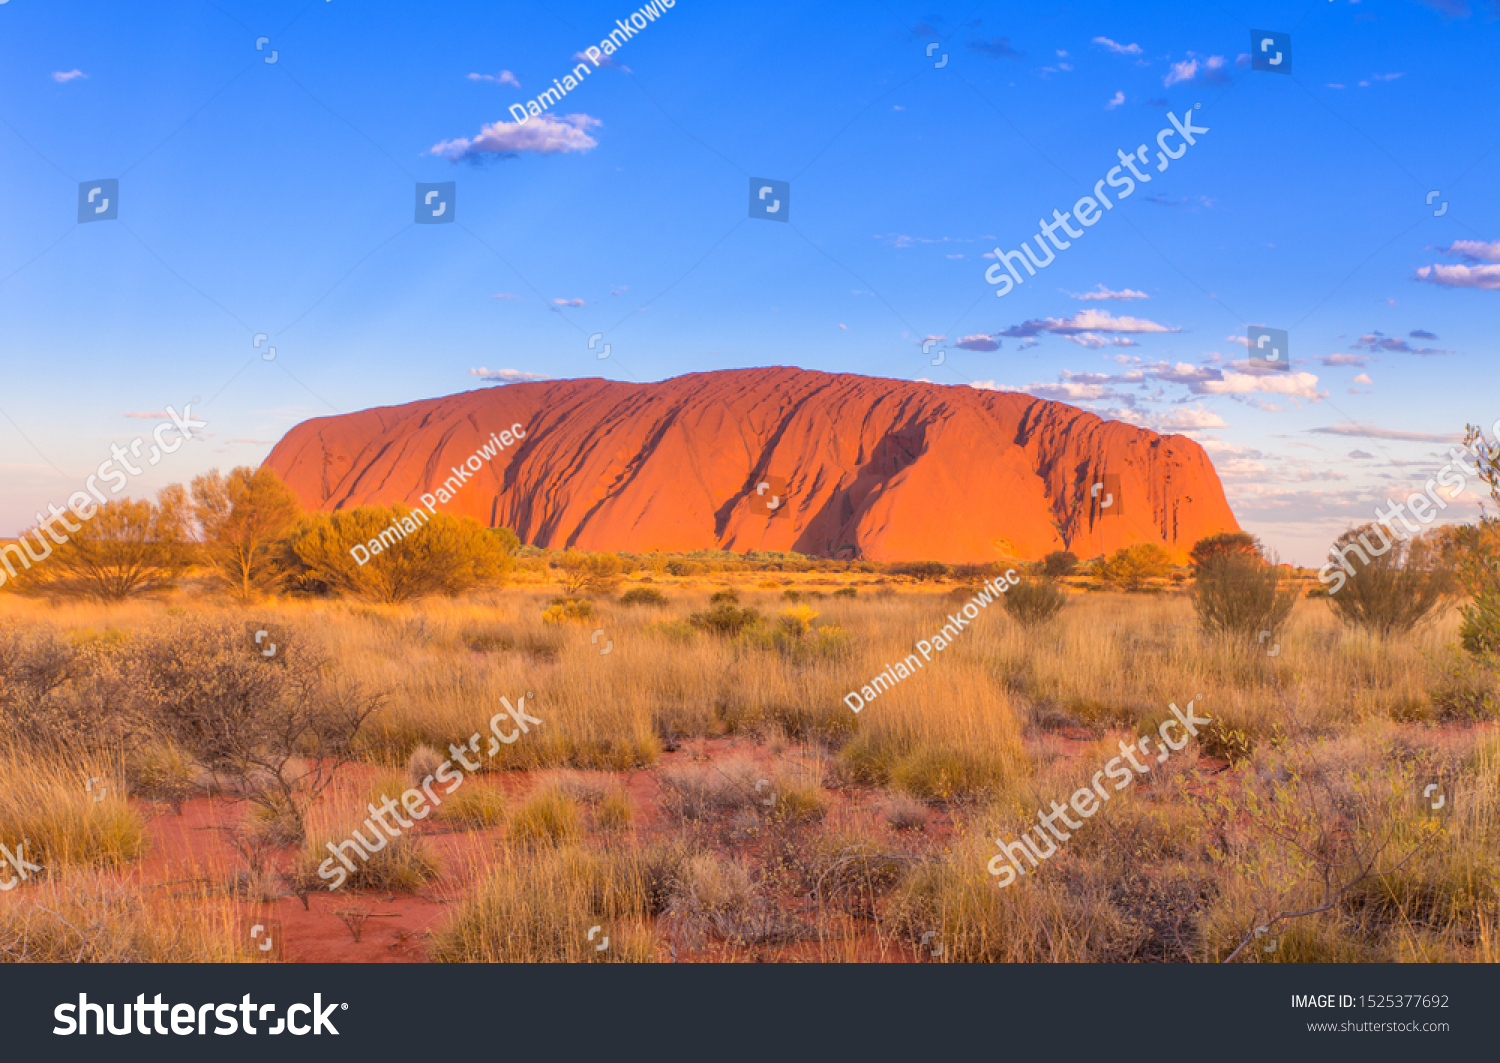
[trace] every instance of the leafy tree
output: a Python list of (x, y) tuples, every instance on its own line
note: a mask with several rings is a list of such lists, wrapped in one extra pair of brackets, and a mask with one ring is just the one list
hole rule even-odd
[(1171, 557), (1162, 545), (1150, 542), (1136, 544), (1116, 551), (1112, 556), (1097, 558), (1093, 566), (1093, 576), (1122, 590), (1133, 591), (1142, 589), (1151, 580), (1165, 575), (1171, 570)]
[(295, 495), (271, 468), (262, 466), (259, 470), (238, 467), (225, 476), (215, 469), (194, 479), (191, 486), (194, 515), (201, 529), (205, 559), (217, 576), (245, 602), (278, 588), (286, 574), (286, 556), (280, 542), (299, 517), (302, 509)]
[(1258, 537), (1244, 531), (1217, 533), (1199, 540), (1190, 550), (1190, 562), (1197, 569), (1201, 569), (1215, 559), (1224, 556), (1240, 556), (1258, 560), (1262, 555), (1262, 545)]
[(502, 550), (508, 557), (515, 557), (520, 550), (522, 545), (516, 532), (511, 529), (503, 527), (491, 528), (491, 533), (499, 542)]
[[(1457, 574), (1472, 601), (1461, 609), (1460, 641), (1464, 649), (1475, 656), (1500, 657), (1500, 519), (1483, 515), (1477, 523), (1458, 530)], [(1479, 478), (1488, 488), (1493, 501), (1500, 507), (1500, 445), (1487, 443), (1479, 426), (1467, 425), (1464, 444), (1478, 455)]]
[[(503, 581), (512, 563), (495, 536), (475, 521), (439, 512), (417, 519), (406, 506), (398, 504), (388, 508), (371, 506), (304, 517), (290, 533), (289, 546), (303, 579), (318, 582), (338, 592), (390, 605), (434, 594), (455, 595), (476, 586)], [(388, 533), (392, 525), (404, 526), (411, 529), (401, 538)], [(361, 565), (355, 552), (356, 547), (369, 558)], [(372, 544), (382, 545), (379, 553), (369, 549)]]
[(159, 492), (156, 503), (126, 499), (99, 504), (91, 518), (80, 521), (72, 531), (60, 520), (51, 527), (55, 540), (47, 540), (45, 531), (37, 529), (32, 536), (46, 546), (50, 560), (18, 575), (18, 591), (92, 598), (103, 601), (118, 601), (167, 588), (186, 568), (190, 560), (187, 495), (181, 485), (172, 485)]
[(1078, 558), (1072, 551), (1055, 551), (1042, 558), (1041, 569), (1044, 575), (1052, 579), (1060, 579), (1072, 575), (1077, 569), (1079, 562)]
[[(1389, 528), (1376, 523), (1348, 529), (1334, 544), (1330, 556), (1341, 562), (1338, 571), (1345, 581), (1331, 589), (1328, 600), (1336, 615), (1344, 622), (1385, 636), (1408, 632), (1431, 616), (1452, 590), (1451, 574), (1442, 565), (1439, 551), (1427, 542), (1404, 540), (1392, 534)], [(1380, 550), (1371, 540), (1373, 536), (1386, 547)]]
[(1289, 616), (1299, 594), (1296, 584), (1284, 578), (1278, 568), (1242, 551), (1228, 550), (1213, 555), (1199, 566), (1193, 590), (1193, 604), (1201, 626), (1208, 632), (1257, 637), (1264, 631), (1276, 632)]
[(611, 594), (620, 585), (622, 564), (616, 555), (605, 553), (588, 553), (570, 549), (554, 562), (561, 573), (560, 582), (567, 596)]

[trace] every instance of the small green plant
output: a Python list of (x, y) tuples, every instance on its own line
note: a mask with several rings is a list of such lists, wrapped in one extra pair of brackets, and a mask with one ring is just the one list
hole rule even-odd
[(1071, 551), (1054, 551), (1043, 558), (1041, 564), (1041, 572), (1050, 579), (1062, 579), (1074, 574), (1078, 567), (1079, 561), (1078, 557)]
[(852, 599), (857, 596), (857, 589), (853, 587), (843, 587), (833, 592), (832, 597)]
[(739, 595), (733, 588), (718, 591), (713, 594), (710, 599), (710, 604), (715, 605), (721, 603), (739, 604)]
[(705, 612), (691, 614), (687, 620), (694, 628), (725, 637), (732, 637), (737, 635), (758, 623), (761, 615), (756, 609), (749, 607), (740, 608), (726, 601)]
[(1053, 580), (1045, 578), (1039, 579), (1031, 578), (1013, 586), (1000, 598), (1008, 615), (1024, 626), (1031, 627), (1044, 624), (1053, 619), (1064, 606), (1067, 595)]
[(593, 603), (585, 599), (569, 598), (554, 598), (542, 614), (542, 622), (550, 624), (558, 624), (570, 622), (584, 622), (590, 620), (594, 614)]
[(669, 604), (669, 599), (659, 590), (653, 587), (636, 587), (628, 590), (619, 598), (620, 605), (633, 606), (639, 605), (652, 606), (665, 606)]

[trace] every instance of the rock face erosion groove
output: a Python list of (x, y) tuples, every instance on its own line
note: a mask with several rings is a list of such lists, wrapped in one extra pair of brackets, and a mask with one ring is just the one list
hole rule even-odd
[[(310, 510), (332, 511), (366, 504), (417, 503), (489, 436), (519, 422), (526, 438), (477, 472), (443, 511), (516, 530), (523, 542), (543, 547), (609, 551), (763, 550), (892, 561), (935, 559), (954, 563), (1034, 558), (1065, 548), (1085, 558), (1140, 542), (1160, 542), (1181, 562), (1198, 538), (1239, 528), (1203, 448), (1183, 435), (1165, 436), (1030, 395), (784, 368), (756, 368), (693, 374), (644, 385), (594, 379), (522, 383), (304, 422), (287, 433), (266, 460)], [(761, 485), (774, 478), (786, 486), (774, 509)], [(1121, 496), (1101, 511), (1105, 476)]]

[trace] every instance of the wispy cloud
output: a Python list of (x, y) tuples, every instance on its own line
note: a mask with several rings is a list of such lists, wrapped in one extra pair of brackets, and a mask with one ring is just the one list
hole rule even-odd
[(478, 377), (489, 382), (506, 383), (549, 380), (553, 378), (544, 374), (526, 372), (510, 368), (493, 370), (484, 367), (472, 368), (468, 371), (469, 375)]
[(1125, 102), (1125, 97), (1123, 91), (1117, 91), (1114, 95), (1105, 105), (1105, 109), (1112, 110), (1121, 105)]
[(1429, 347), (1413, 348), (1406, 339), (1389, 337), (1378, 331), (1375, 331), (1362, 336), (1351, 345), (1352, 348), (1373, 351), (1386, 351), (1413, 354), (1421, 356), (1444, 355), (1454, 353), (1450, 350)]
[(544, 114), (523, 124), (500, 121), (484, 127), (478, 136), (439, 142), (428, 153), (454, 161), (478, 161), (487, 156), (502, 158), (514, 157), (524, 152), (539, 154), (584, 153), (597, 146), (597, 141), (587, 132), (590, 128), (602, 125), (601, 121), (584, 114), (557, 116)]
[(581, 307), (586, 305), (585, 300), (576, 298), (554, 298), (552, 301), (555, 306), (562, 307)]
[(1171, 327), (1148, 320), (1126, 316), (1115, 317), (1107, 310), (1083, 309), (1070, 317), (1060, 318), (1032, 319), (1003, 331), (1000, 335), (1010, 337), (1031, 337), (1043, 333), (1051, 333), (1063, 335), (1088, 332), (1123, 333), (1158, 333), (1181, 332), (1180, 328)]
[[(628, 74), (633, 72), (630, 68), (621, 63), (612, 55), (600, 55), (597, 66), (604, 68), (617, 69)], [(572, 58), (577, 62), (594, 61), (582, 51), (574, 53)]]
[(1397, 441), (1437, 443), (1455, 443), (1461, 441), (1461, 435), (1454, 433), (1442, 434), (1413, 432), (1404, 430), (1383, 428), (1373, 425), (1356, 423), (1307, 429), (1309, 433), (1349, 437), (1375, 438)]
[(1092, 42), (1100, 45), (1117, 54), (1142, 55), (1142, 47), (1135, 43), (1121, 44), (1107, 37), (1099, 36), (1092, 39)]
[(519, 80), (511, 71), (503, 70), (496, 74), (488, 74), (470, 73), (465, 76), (468, 80), (510, 85), (518, 89), (521, 87)]
[(1009, 38), (1001, 37), (988, 39), (969, 43), (967, 47), (993, 59), (1022, 57), (1024, 53), (1016, 50), (1011, 46)]
[(1101, 283), (1096, 285), (1096, 289), (1082, 293), (1068, 293), (1072, 298), (1082, 301), (1094, 301), (1115, 300), (1124, 301), (1150, 298), (1146, 293), (1133, 289), (1111, 290)]
[(1000, 343), (992, 337), (986, 334), (981, 333), (962, 337), (953, 345), (961, 349), (977, 351), (994, 351), (1000, 348)]
[(1208, 84), (1216, 85), (1227, 84), (1230, 80), (1225, 69), (1226, 61), (1223, 56), (1211, 56), (1200, 58), (1189, 52), (1190, 58), (1170, 65), (1169, 71), (1163, 82), (1165, 87), (1170, 87), (1175, 84), (1200, 80)]
[(73, 70), (52, 72), (50, 76), (56, 83), (66, 83), (76, 79), (87, 79), (88, 75), (75, 67)]

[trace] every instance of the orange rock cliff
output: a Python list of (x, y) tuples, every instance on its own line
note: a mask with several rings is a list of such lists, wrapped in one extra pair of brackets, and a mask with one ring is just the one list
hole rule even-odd
[(1239, 528), (1203, 448), (1184, 436), (1165, 436), (1030, 395), (784, 368), (759, 368), (693, 374), (646, 385), (594, 379), (522, 383), (304, 422), (287, 433), (266, 460), (310, 509), (326, 511), (400, 502), (416, 507), (495, 435), (520, 423), (526, 436), (489, 459), (438, 510), (515, 530), (525, 544), (599, 551), (763, 550), (873, 559), (965, 562), (1035, 558), (1065, 548), (1085, 558), (1139, 542), (1160, 542), (1181, 562), (1198, 538)]

